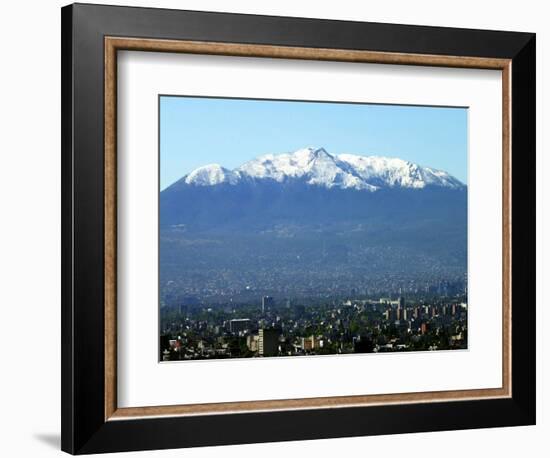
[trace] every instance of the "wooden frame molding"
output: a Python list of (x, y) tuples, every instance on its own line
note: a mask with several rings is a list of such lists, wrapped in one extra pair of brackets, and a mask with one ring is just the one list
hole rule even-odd
[[(105, 73), (104, 88), (104, 160), (105, 164), (104, 213), (105, 221), (104, 236), (105, 250), (104, 254), (105, 298), (104, 310), (105, 330), (105, 398), (105, 420), (110, 421), (165, 416), (184, 416), (254, 412), (261, 411), (333, 408), (377, 405), (506, 398), (512, 397), (512, 367), (511, 290), (512, 280), (511, 261), (512, 238), (511, 215), (511, 121), (511, 107), (512, 67), (510, 59), (395, 53), (334, 49), (171, 40), (126, 38), (106, 36), (104, 40)], [(503, 318), (502, 335), (502, 376), (503, 384), (501, 388), (356, 396), (345, 396), (316, 398), (163, 406), (147, 406), (132, 408), (117, 408), (117, 321), (116, 304), (117, 188), (116, 121), (117, 55), (118, 50), (145, 51), (311, 60), (473, 68), (502, 70), (502, 181), (503, 185), (502, 198), (503, 211), (502, 222), (503, 239), (502, 252), (503, 265), (502, 314)]]

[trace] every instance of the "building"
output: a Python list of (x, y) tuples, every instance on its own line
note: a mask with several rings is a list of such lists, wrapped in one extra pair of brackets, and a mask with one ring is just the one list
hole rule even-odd
[(428, 330), (429, 330), (428, 325), (426, 322), (423, 322), (421, 325), (421, 333), (422, 335), (427, 334)]
[(273, 297), (269, 296), (263, 296), (262, 299), (262, 313), (265, 313), (266, 309), (274, 305), (274, 301)]
[(252, 352), (258, 352), (259, 348), (259, 335), (250, 335), (248, 336), (247, 337), (247, 348)]
[(398, 305), (395, 311), (395, 317), (396, 321), (400, 321), (404, 320), (404, 309), (399, 305)]
[(319, 338), (313, 335), (312, 335), (308, 337), (302, 337), (301, 340), (301, 348), (305, 351), (310, 351), (317, 350), (323, 346), (323, 341)]
[(310, 337), (302, 337), (301, 340), (301, 346), (304, 351), (310, 351), (313, 349), (313, 345), (312, 338)]
[(234, 334), (238, 334), (242, 332), (249, 331), (251, 328), (251, 320), (247, 318), (242, 318), (244, 319), (234, 319), (230, 320), (229, 324), (230, 332)]
[(259, 336), (258, 345), (258, 352), (260, 356), (274, 356), (278, 354), (279, 340), (279, 332), (275, 329), (265, 329), (263, 328), (259, 330), (258, 338)]

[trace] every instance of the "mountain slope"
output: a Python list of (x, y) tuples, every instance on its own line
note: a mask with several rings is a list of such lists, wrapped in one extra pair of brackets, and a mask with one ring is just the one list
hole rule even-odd
[(441, 225), (465, 222), (466, 187), (458, 180), (445, 172), (421, 166), (399, 159), (373, 156), (369, 157), (344, 154), (331, 156), (325, 149), (304, 148), (293, 153), (261, 156), (231, 171), (215, 164), (198, 168), (162, 192), (160, 199), (161, 226), (186, 224), (188, 228), (222, 230), (263, 230), (267, 227), (281, 223), (320, 224), (329, 225), (346, 222), (384, 222), (389, 220), (407, 224), (411, 221), (439, 220)]
[(467, 187), (447, 173), (397, 159), (357, 156), (348, 154), (332, 155), (323, 149), (306, 148), (289, 154), (261, 156), (231, 171), (216, 164), (200, 167), (160, 193), (160, 275), (163, 288), (162, 296), (166, 299), (172, 294), (203, 295), (206, 283), (211, 294), (219, 294), (220, 300), (253, 287), (265, 294), (281, 297), (316, 295), (328, 288), (335, 294), (361, 286), (393, 291), (397, 288), (419, 288), (442, 279), (462, 278), (466, 269), (467, 247)]

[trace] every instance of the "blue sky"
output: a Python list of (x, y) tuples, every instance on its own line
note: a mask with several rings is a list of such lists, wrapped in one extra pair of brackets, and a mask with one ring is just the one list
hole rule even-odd
[(298, 102), (168, 96), (160, 96), (160, 185), (162, 190), (199, 166), (215, 163), (231, 169), (261, 154), (289, 152), (308, 146), (323, 147), (330, 153), (337, 154), (345, 152), (366, 155), (382, 155), (401, 158), (423, 165), (445, 170), (466, 184), (467, 177), (467, 109), (459, 108), (335, 103), (325, 102)]

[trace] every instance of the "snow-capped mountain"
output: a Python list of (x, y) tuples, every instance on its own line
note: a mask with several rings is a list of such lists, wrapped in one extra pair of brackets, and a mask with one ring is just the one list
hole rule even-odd
[(271, 227), (297, 224), (329, 226), (335, 224), (351, 228), (358, 224), (366, 224), (375, 229), (382, 227), (390, 221), (402, 230), (406, 227), (430, 227), (423, 234), (449, 224), (459, 227), (466, 221), (467, 187), (446, 172), (424, 167), (401, 159), (347, 154), (332, 155), (323, 148), (305, 148), (291, 153), (262, 155), (231, 170), (216, 164), (206, 165), (195, 170), (161, 192), (160, 201), (161, 227), (184, 225), (188, 230), (209, 228), (218, 231), (224, 230), (257, 231)]
[(279, 278), (288, 278), (289, 284), (301, 278), (305, 282), (299, 287), (306, 291), (309, 284), (336, 278), (357, 280), (357, 285), (373, 275), (407, 271), (420, 272), (429, 279), (443, 272), (464, 272), (467, 259), (467, 214), (468, 188), (450, 174), (398, 159), (348, 154), (333, 155), (322, 148), (305, 148), (292, 153), (263, 155), (232, 170), (213, 164), (198, 168), (161, 192), (159, 202), (160, 257), (161, 273), (169, 278), (189, 278), (200, 275), (220, 285), (226, 284), (229, 272), (239, 272), (239, 281), (246, 281), (263, 271), (269, 279), (262, 287)]
[(328, 188), (333, 188), (375, 191), (386, 188), (397, 188), (420, 189), (430, 186), (458, 189), (465, 187), (460, 181), (444, 171), (421, 166), (401, 159), (376, 156), (365, 156), (350, 154), (332, 155), (323, 148), (313, 148), (309, 147), (291, 153), (263, 155), (244, 164), (232, 171), (217, 164), (213, 164), (201, 167), (186, 175), (182, 180), (186, 185), (205, 186), (213, 186), (223, 184), (237, 185), (242, 182), (269, 181), (280, 183), (303, 183)]

